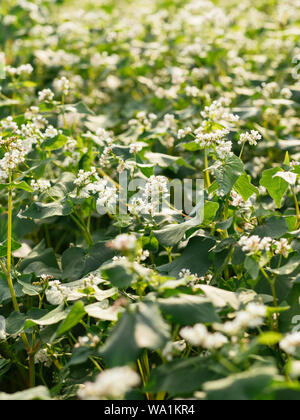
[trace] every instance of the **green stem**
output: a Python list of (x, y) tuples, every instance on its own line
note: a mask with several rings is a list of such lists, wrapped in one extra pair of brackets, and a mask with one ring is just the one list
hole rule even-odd
[[(264, 276), (267, 280), (270, 285), (272, 293), (274, 306), (276, 309), (278, 306), (278, 302), (276, 292), (276, 286), (275, 288), (276, 282), (276, 277), (272, 280), (268, 275), (264, 269), (265, 268), (261, 268), (261, 271)], [(274, 331), (278, 331), (278, 317), (276, 314), (276, 320), (274, 320), (274, 324), (273, 325)]]
[[(20, 312), (13, 284), (11, 273), (12, 257), (12, 217), (13, 207), (12, 194), (12, 190), (13, 189), (9, 188), (8, 195), (8, 210), (7, 233), (7, 281), (12, 299), (14, 309), (19, 312)], [(9, 173), (9, 184), (11, 184), (12, 180), (11, 173)]]
[(245, 141), (242, 146), (241, 152), (240, 153), (239, 158), (242, 159), (242, 157), (245, 147)]
[(205, 154), (204, 159), (205, 169), (206, 185), (207, 189), (211, 186), (210, 175), (208, 168), (209, 167), (208, 162), (208, 153), (206, 147), (205, 150)]
[(81, 230), (83, 234), (88, 245), (88, 246), (92, 246), (93, 244), (93, 240), (90, 234), (85, 227), (77, 217), (73, 214), (70, 215), (70, 216), (72, 219)]
[(297, 222), (296, 229), (298, 229), (300, 225), (300, 210), (298, 201), (295, 189), (293, 189), (293, 194), (296, 210), (297, 218)]
[[(17, 300), (16, 294), (14, 289), (12, 277), (11, 273), (12, 261), (12, 222), (13, 204), (12, 189), (13, 188), (9, 187), (8, 194), (8, 210), (7, 233), (7, 268), (6, 273), (7, 281), (9, 288), (12, 300), (13, 306), (16, 311), (20, 313), (20, 309)], [(28, 353), (30, 359), (31, 350), (26, 334), (22, 332), (21, 337)], [(12, 176), (9, 170), (9, 185), (12, 181)], [(30, 370), (30, 365), (29, 368)]]

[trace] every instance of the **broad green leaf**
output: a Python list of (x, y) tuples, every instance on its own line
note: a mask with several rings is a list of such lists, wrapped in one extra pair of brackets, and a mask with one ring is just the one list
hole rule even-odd
[(259, 184), (267, 189), (270, 195), (274, 200), (278, 208), (281, 208), (282, 204), (282, 200), (289, 187), (289, 184), (283, 179), (279, 177), (273, 177), (279, 172), (280, 172), (284, 171), (280, 168), (273, 168), (267, 170), (263, 172), (263, 174), (262, 178)]
[(133, 304), (129, 307), (115, 327), (105, 345), (100, 349), (100, 353), (108, 364), (110, 366), (121, 366), (136, 361), (144, 349), (148, 349), (152, 350), (163, 349), (169, 339), (170, 331), (168, 324), (163, 319), (156, 304), (146, 304), (141, 302), (137, 304)]
[(37, 220), (41, 220), (52, 217), (61, 216), (69, 216), (72, 212), (72, 205), (69, 201), (65, 201), (61, 203), (57, 202), (45, 203), (36, 202), (32, 203), (29, 209), (25, 210), (22, 215), (25, 217), (31, 218)]
[(233, 155), (229, 157), (227, 157), (223, 165), (219, 167), (215, 170), (215, 174), (216, 178), (219, 188), (223, 195), (230, 193), (235, 184), (244, 171), (244, 166), (241, 160), (237, 156)]
[(260, 335), (258, 339), (258, 343), (262, 345), (273, 346), (279, 343), (283, 337), (282, 334), (275, 332), (268, 332)]
[(77, 301), (72, 307), (65, 320), (62, 322), (57, 331), (57, 337), (61, 336), (74, 327), (81, 321), (86, 314), (83, 303), (81, 301)]
[(206, 394), (206, 399), (215, 401), (226, 400), (236, 400), (234, 401), (253, 400), (262, 398), (264, 393), (269, 387), (276, 376), (277, 372), (275, 368), (271, 367), (261, 367), (257, 368), (253, 368), (249, 371), (244, 372), (229, 376), (226, 378), (215, 381), (211, 381), (204, 384), (203, 389)]
[(202, 223), (205, 226), (207, 226), (211, 224), (214, 220), (216, 216), (217, 212), (219, 208), (219, 203), (209, 201), (205, 203), (204, 208), (204, 219)]
[(247, 201), (252, 195), (257, 194), (258, 194), (258, 189), (250, 183), (249, 176), (245, 173), (241, 175), (237, 181), (234, 186), (234, 190), (240, 195), (241, 195), (244, 201)]
[(213, 305), (210, 300), (200, 296), (196, 296), (183, 294), (181, 294), (175, 297), (165, 298), (158, 299), (158, 303), (164, 315), (170, 317), (175, 324), (184, 325), (193, 325), (199, 323), (210, 323), (219, 322), (219, 318)]
[[(0, 257), (6, 257), (7, 255), (7, 240), (3, 241), (5, 242), (0, 243)], [(14, 240), (12, 240), (11, 243), (11, 250), (12, 252), (16, 251), (21, 248), (22, 244)]]
[(43, 142), (43, 146), (46, 150), (50, 151), (53, 150), (57, 150), (61, 148), (67, 143), (68, 139), (67, 137), (62, 134), (59, 134), (59, 135), (53, 138), (49, 138), (47, 139)]
[(64, 310), (64, 304), (62, 304), (58, 306), (58, 307), (51, 311), (41, 318), (35, 319), (28, 319), (25, 324), (25, 329), (29, 328), (35, 325), (46, 326), (56, 324), (63, 320), (67, 318), (68, 314), (68, 310)]
[(209, 258), (210, 251), (215, 244), (215, 240), (202, 237), (193, 237), (189, 242), (182, 254), (182, 255), (171, 263), (161, 267), (159, 269), (160, 272), (167, 273), (173, 277), (177, 277), (181, 270), (185, 268), (189, 269), (193, 274), (197, 274), (201, 276), (205, 275), (211, 266), (211, 262)]
[(159, 366), (153, 370), (152, 370), (149, 381), (145, 389), (148, 392), (164, 392), (168, 393), (171, 398), (177, 396), (180, 397), (190, 395), (196, 391), (200, 390), (203, 384), (209, 380), (218, 378), (218, 374), (214, 372), (208, 358), (202, 357), (193, 357), (191, 358), (172, 362)]

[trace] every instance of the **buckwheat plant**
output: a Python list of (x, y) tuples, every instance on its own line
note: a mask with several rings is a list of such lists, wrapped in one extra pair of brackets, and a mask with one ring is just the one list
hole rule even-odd
[(300, 347), (299, 328), (300, 306), (300, 173), (299, 64), (300, 0), (118, 0), (12, 0), (0, 2), (0, 395), (0, 400), (156, 400), (298, 400), (300, 396)]

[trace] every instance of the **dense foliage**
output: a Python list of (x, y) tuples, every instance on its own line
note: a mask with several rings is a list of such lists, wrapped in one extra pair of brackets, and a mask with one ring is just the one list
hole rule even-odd
[[(31, 0), (9, 0), (0, 3), (1, 77), (0, 106), (0, 399), (132, 399), (165, 400), (176, 398), (196, 398), (202, 400), (300, 400), (300, 210), (300, 139), (299, 103), (300, 99), (300, 0)], [(189, 210), (175, 202), (174, 179), (186, 188), (177, 194), (191, 205)]]

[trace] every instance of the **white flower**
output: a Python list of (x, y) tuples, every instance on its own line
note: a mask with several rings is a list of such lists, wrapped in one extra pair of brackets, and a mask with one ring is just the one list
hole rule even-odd
[(232, 200), (231, 205), (235, 207), (240, 207), (244, 206), (245, 202), (241, 196), (233, 190), (232, 189), (231, 196)]
[(148, 200), (152, 198), (156, 198), (156, 196), (163, 195), (161, 196), (165, 197), (169, 195), (168, 183), (168, 179), (166, 177), (162, 176), (155, 176), (153, 175), (148, 179), (143, 193), (144, 197)]
[(202, 324), (197, 324), (192, 327), (186, 327), (180, 330), (180, 335), (188, 342), (194, 346), (199, 346), (209, 350), (212, 349), (219, 349), (225, 345), (228, 341), (227, 337), (223, 336), (222, 334), (218, 333), (213, 334), (208, 332), (207, 328)]
[(225, 137), (229, 134), (229, 130), (225, 129), (220, 129), (207, 133), (205, 127), (206, 126), (202, 126), (196, 130), (195, 131), (195, 135), (196, 137), (195, 142), (201, 146), (202, 147), (209, 147), (214, 144), (221, 144), (224, 138)]
[(174, 353), (175, 354), (182, 353), (186, 348), (186, 344), (184, 340), (180, 340), (182, 341), (170, 342), (172, 341), (168, 342), (162, 352), (163, 358), (164, 356), (167, 361), (172, 361)]
[(130, 153), (135, 154), (139, 153), (143, 148), (144, 146), (140, 143), (134, 143), (130, 145)]
[(251, 145), (257, 145), (257, 142), (262, 139), (262, 136), (257, 131), (253, 130), (250, 131), (252, 132), (247, 132), (240, 135), (240, 138), (238, 143), (241, 144), (248, 142)]
[(52, 126), (51, 125), (49, 126), (48, 127), (45, 132), (46, 137), (50, 138), (54, 138), (58, 136), (59, 132), (59, 131)]
[(115, 239), (108, 243), (108, 247), (118, 251), (133, 251), (136, 249), (137, 243), (136, 237), (134, 235), (124, 234), (120, 234), (122, 235), (118, 235)]
[(65, 298), (66, 300), (68, 296), (70, 292), (70, 291), (67, 287), (62, 285), (60, 281), (56, 280), (49, 282), (49, 288), (46, 292), (46, 297), (48, 301), (50, 304), (55, 306), (59, 305), (64, 302)]
[(292, 91), (288, 88), (283, 88), (281, 91), (281, 96), (285, 98), (286, 99), (291, 99), (293, 95)]
[(35, 354), (34, 359), (34, 363), (36, 364), (40, 363), (45, 365), (46, 367), (50, 367), (52, 363), (51, 359), (46, 349), (41, 349)]
[(33, 72), (33, 68), (31, 64), (25, 64), (15, 68), (10, 66), (6, 66), (5, 69), (5, 71), (11, 76), (19, 75), (17, 76), (19, 76), (23, 74), (30, 74)]
[(178, 139), (182, 139), (186, 137), (186, 136), (192, 132), (192, 131), (191, 127), (187, 127), (183, 129), (181, 129), (179, 130), (177, 135)]
[(218, 158), (223, 160), (224, 159), (228, 156), (231, 156), (232, 154), (232, 142), (230, 141), (224, 142), (226, 141), (221, 141), (216, 147), (216, 151), (218, 155)]
[(61, 92), (65, 95), (66, 95), (69, 93), (70, 85), (70, 81), (65, 77), (63, 77), (59, 79), (55, 79), (53, 83), (54, 88), (56, 91)]
[(40, 179), (36, 181), (34, 180), (31, 181), (31, 186), (34, 190), (42, 193), (43, 192), (44, 192), (51, 187), (51, 185), (50, 181), (42, 179)]
[(218, 101), (214, 101), (210, 106), (205, 107), (204, 111), (202, 112), (201, 113), (202, 117), (211, 121), (217, 122), (219, 123), (226, 122), (230, 123), (235, 122), (239, 120), (238, 116), (231, 113), (230, 112), (224, 105), (226, 101), (222, 99)]
[(295, 353), (298, 347), (299, 349), (300, 345), (300, 332), (296, 332), (287, 336), (280, 342), (280, 346), (283, 351), (291, 355)]
[(213, 324), (215, 329), (222, 332), (227, 335), (235, 337), (242, 333), (245, 329), (250, 328), (256, 328), (262, 325), (267, 314), (267, 310), (265, 306), (260, 304), (255, 303), (251, 303), (247, 305), (245, 310), (237, 313), (236, 318), (232, 321), (227, 322), (223, 324)]
[(292, 361), (291, 364), (291, 375), (293, 378), (297, 378), (300, 377), (300, 361)]
[(166, 114), (164, 117), (164, 121), (166, 129), (176, 130), (177, 124), (175, 118), (175, 116), (171, 114)]
[(78, 394), (81, 399), (86, 400), (118, 399), (123, 397), (128, 392), (133, 388), (139, 385), (140, 381), (139, 375), (129, 367), (116, 367), (118, 368), (109, 369), (99, 374), (95, 382), (93, 383), (89, 382), (84, 384), (84, 387), (80, 390)]
[(246, 237), (248, 236), (243, 236), (239, 241), (239, 245), (241, 246), (243, 251), (247, 253), (249, 255), (253, 255), (261, 251), (270, 251), (271, 247), (273, 243), (273, 239), (268, 237), (266, 237), (262, 239), (258, 236), (256, 235), (252, 235), (254, 236)]
[(78, 187), (82, 187), (86, 185), (88, 183), (90, 183), (91, 177), (96, 177), (94, 178), (99, 179), (98, 174), (97, 176), (96, 168), (92, 167), (90, 171), (79, 170), (77, 177), (74, 181), (74, 184)]
[(281, 238), (280, 241), (276, 241), (275, 244), (275, 252), (276, 254), (284, 256), (286, 258), (288, 258), (290, 252), (292, 252), (292, 248), (289, 244), (288, 240), (284, 238)]
[(54, 93), (49, 89), (45, 89), (43, 90), (38, 92), (39, 100), (41, 102), (51, 102), (54, 98)]

